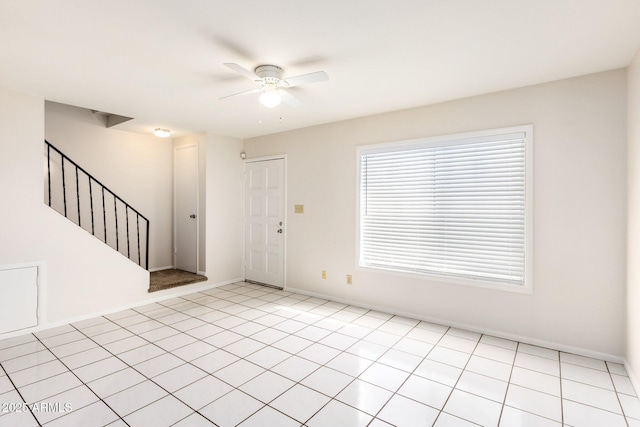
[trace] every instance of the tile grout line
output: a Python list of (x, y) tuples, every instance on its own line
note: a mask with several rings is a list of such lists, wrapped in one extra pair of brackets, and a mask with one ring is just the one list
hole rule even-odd
[(502, 418), (504, 411), (505, 406), (507, 406), (506, 403), (507, 398), (511, 384), (511, 380), (513, 375), (513, 373), (515, 366), (515, 360), (517, 356), (520, 343), (516, 341), (516, 347), (514, 351), (514, 356), (509, 375), (509, 378), (507, 382), (507, 387), (503, 398), (503, 402), (501, 407), (500, 414), (498, 420), (498, 426), (502, 420)]
[(16, 392), (22, 400), (23, 402), (26, 406), (33, 418), (39, 426), (43, 426), (42, 425), (33, 412), (32, 408), (28, 404), (20, 391), (16, 386), (13, 380), (9, 375), (4, 366), (0, 362), (0, 367), (9, 381), (10, 381)]
[(629, 427), (629, 423), (623, 406), (621, 402), (619, 394), (615, 383), (613, 380), (612, 374), (609, 367), (607, 363), (605, 361), (605, 366), (613, 387), (615, 395), (621, 410), (623, 418), (627, 427)]
[(563, 378), (562, 373), (562, 359), (561, 352), (558, 352), (558, 362), (559, 376), (560, 398), (561, 420), (561, 425), (563, 426), (565, 425), (564, 408)]

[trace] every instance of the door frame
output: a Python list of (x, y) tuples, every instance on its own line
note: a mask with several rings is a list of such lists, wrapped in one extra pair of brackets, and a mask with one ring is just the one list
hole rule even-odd
[(177, 264), (177, 195), (177, 187), (176, 183), (177, 179), (177, 158), (176, 154), (177, 150), (182, 149), (196, 147), (196, 170), (197, 174), (196, 185), (196, 265), (196, 274), (200, 274), (200, 199), (200, 153), (200, 146), (199, 141), (195, 141), (195, 142), (173, 147), (173, 231), (173, 268), (175, 268)]
[(247, 243), (246, 229), (247, 217), (246, 182), (247, 177), (246, 172), (246, 163), (255, 163), (273, 160), (283, 160), (284, 175), (283, 202), (284, 207), (283, 210), (283, 238), (283, 290), (287, 289), (287, 229), (288, 225), (287, 204), (288, 183), (287, 170), (287, 155), (285, 154), (250, 158), (246, 158), (244, 162), (243, 203), (244, 207), (243, 224), (243, 280), (246, 280), (246, 269), (247, 261), (246, 257)]

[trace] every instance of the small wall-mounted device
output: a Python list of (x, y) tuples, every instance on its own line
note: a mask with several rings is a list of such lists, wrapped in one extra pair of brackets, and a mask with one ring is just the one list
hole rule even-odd
[(246, 158), (246, 154), (244, 151), (240, 153), (240, 155), (241, 159), (245, 159)]

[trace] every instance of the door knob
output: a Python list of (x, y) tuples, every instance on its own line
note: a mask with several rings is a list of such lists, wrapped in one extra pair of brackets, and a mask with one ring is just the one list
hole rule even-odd
[(283, 233), (283, 230), (282, 229), (278, 229), (277, 232), (281, 234)]
[(196, 218), (196, 214), (191, 214), (189, 217), (193, 219)]

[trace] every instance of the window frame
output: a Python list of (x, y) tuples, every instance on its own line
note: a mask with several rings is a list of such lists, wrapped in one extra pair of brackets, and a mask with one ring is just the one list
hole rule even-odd
[[(373, 272), (392, 276), (418, 279), (511, 292), (527, 294), (533, 294), (533, 169), (534, 165), (533, 146), (533, 124), (444, 135), (397, 141), (356, 146), (356, 210), (355, 214), (356, 218), (356, 270), (366, 272)], [(511, 133), (525, 132), (525, 207), (524, 212), (525, 242), (524, 285), (499, 283), (488, 280), (473, 279), (424, 273), (401, 271), (392, 268), (374, 267), (361, 265), (361, 199), (361, 156), (365, 154), (414, 149), (421, 146), (434, 147), (455, 144), (456, 141)]]

